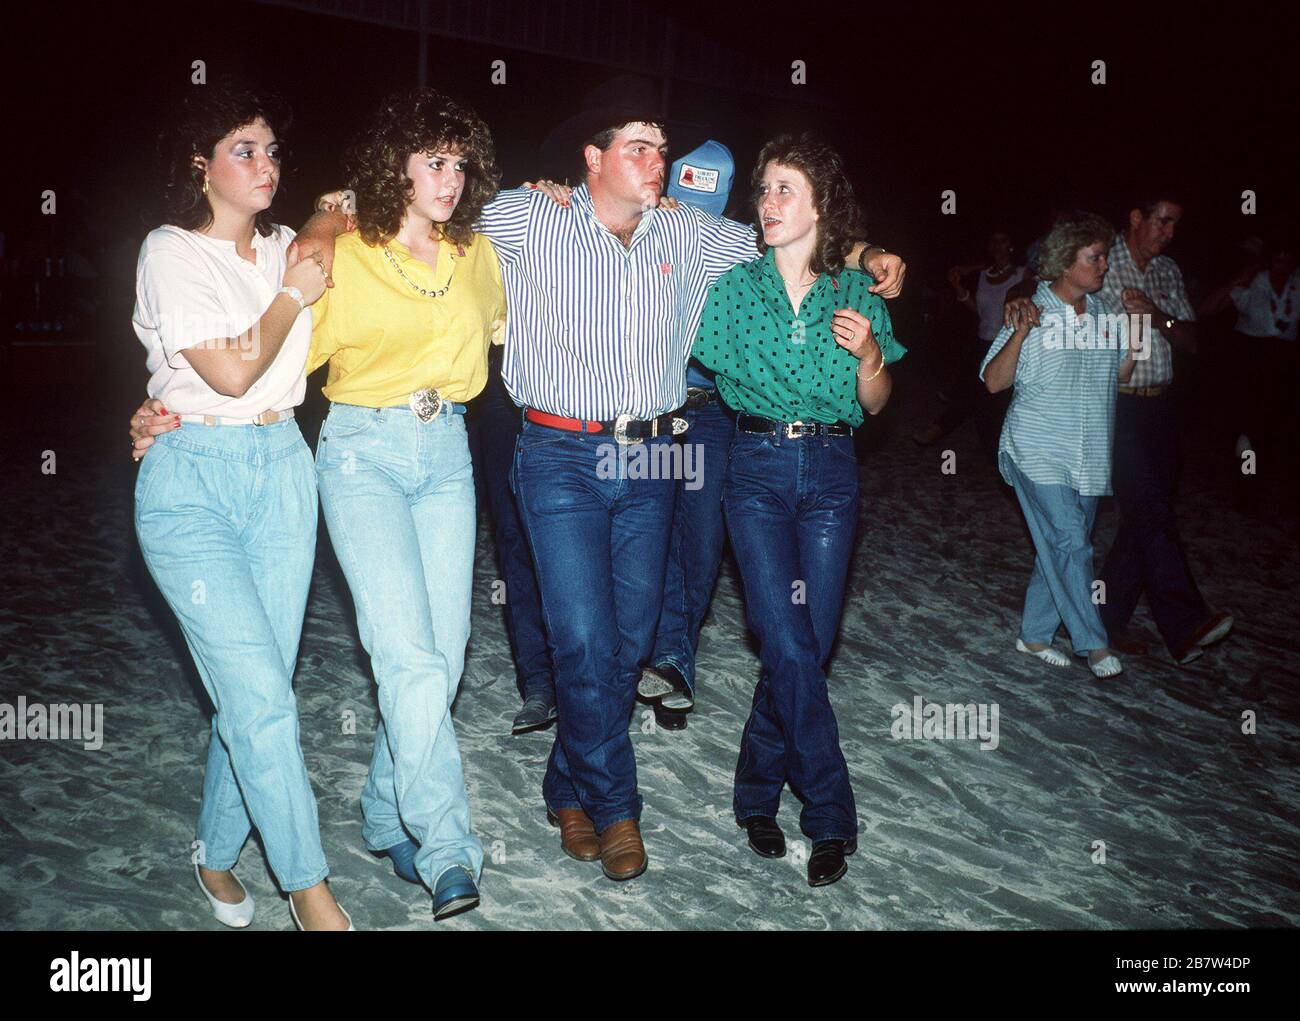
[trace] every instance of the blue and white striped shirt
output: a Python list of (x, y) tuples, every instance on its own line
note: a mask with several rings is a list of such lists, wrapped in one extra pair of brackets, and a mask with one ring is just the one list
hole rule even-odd
[[(1118, 367), (1127, 355), (1128, 323), (1124, 313), (1094, 293), (1085, 296), (1086, 310), (1080, 317), (1052, 291), (1049, 281), (1040, 282), (1032, 301), (1040, 308), (1040, 325), (1031, 329), (1024, 339), (1016, 367), (1013, 396), (1001, 432), (998, 455), (1000, 471), (1008, 484), (1013, 484), (1007, 461), (1037, 485), (1067, 485), (1086, 497), (1109, 495)], [(981, 380), (990, 361), (1002, 350), (1014, 331), (1004, 326), (992, 343), (979, 369)]]
[(624, 413), (643, 420), (672, 410), (685, 403), (687, 362), (708, 289), (731, 266), (758, 257), (754, 229), (684, 204), (674, 211), (655, 209), (644, 214), (627, 249), (597, 218), (586, 185), (573, 190), (569, 207), (560, 206), (539, 191), (524, 189), (503, 191), (485, 207), (475, 229), (488, 236), (496, 249), (506, 290), (508, 311), (502, 374), (508, 393), (517, 404), (568, 417), (608, 421)]

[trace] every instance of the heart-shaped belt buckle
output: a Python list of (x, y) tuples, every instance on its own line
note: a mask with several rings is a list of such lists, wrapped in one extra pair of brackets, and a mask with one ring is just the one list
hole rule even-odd
[(412, 393), (407, 401), (413, 412), (421, 422), (427, 423), (437, 417), (441, 407), (442, 399), (436, 388), (426, 388)]

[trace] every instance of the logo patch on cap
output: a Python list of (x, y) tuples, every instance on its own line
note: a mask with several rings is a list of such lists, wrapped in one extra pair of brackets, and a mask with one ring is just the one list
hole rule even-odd
[(689, 164), (683, 163), (678, 177), (677, 184), (682, 187), (690, 190), (714, 194), (717, 190), (719, 174), (718, 170), (693, 166)]

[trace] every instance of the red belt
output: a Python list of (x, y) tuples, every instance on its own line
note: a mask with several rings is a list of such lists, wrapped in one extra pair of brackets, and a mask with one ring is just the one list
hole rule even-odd
[(593, 433), (606, 431), (607, 423), (565, 417), (548, 413), (531, 408), (526, 408), (525, 414), (526, 419), (540, 425), (568, 431), (580, 432), (584, 431)]

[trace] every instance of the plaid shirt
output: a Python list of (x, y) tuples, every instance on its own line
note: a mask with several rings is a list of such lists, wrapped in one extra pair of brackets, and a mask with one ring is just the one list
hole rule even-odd
[[(1139, 270), (1133, 260), (1126, 242), (1121, 234), (1116, 239), (1108, 254), (1108, 269), (1099, 296), (1105, 298), (1115, 309), (1123, 309), (1122, 291), (1127, 288), (1139, 289), (1145, 293), (1160, 311), (1178, 320), (1193, 321), (1196, 316), (1189, 302), (1181, 272), (1173, 260), (1161, 254), (1148, 263), (1145, 272)], [(1150, 349), (1150, 358), (1136, 360), (1134, 371), (1127, 387), (1144, 387), (1169, 385), (1173, 378), (1173, 362), (1169, 343), (1156, 327), (1154, 320), (1149, 330), (1145, 325), (1140, 327), (1143, 346)]]

